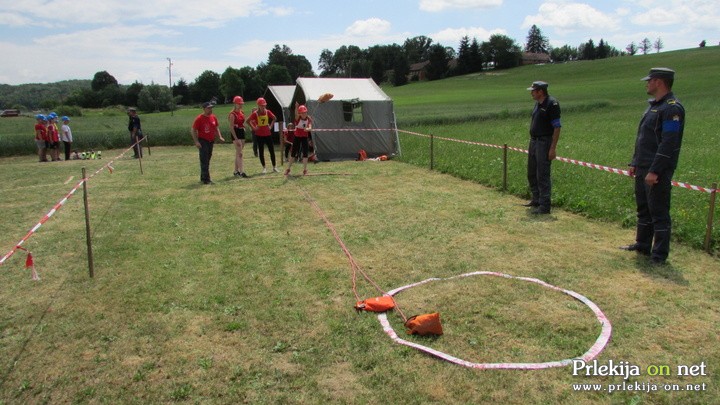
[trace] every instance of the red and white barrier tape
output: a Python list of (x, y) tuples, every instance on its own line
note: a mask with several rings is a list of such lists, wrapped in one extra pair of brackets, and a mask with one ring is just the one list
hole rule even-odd
[[(14, 248), (10, 250), (7, 254), (0, 259), (0, 265), (2, 265), (19, 249), (26, 250), (22, 246), (32, 235), (36, 233), (39, 228), (63, 206), (67, 201), (77, 190), (82, 184), (99, 173), (107, 167), (111, 174), (113, 169), (111, 165), (114, 161), (113, 159), (101, 167), (93, 174), (84, 179), (80, 180), (52, 209), (16, 244)], [(142, 141), (141, 139), (120, 154), (115, 159), (122, 157), (138, 143)]]
[(568, 366), (575, 360), (582, 360), (589, 363), (602, 352), (610, 340), (612, 333), (612, 326), (609, 320), (596, 304), (581, 294), (552, 285), (538, 279), (526, 277), (519, 277), (497, 272), (477, 271), (443, 279), (439, 278), (432, 278), (419, 282), (394, 289), (386, 294), (392, 296), (404, 290), (434, 281), (440, 281), (482, 275), (487, 275), (532, 282), (553, 290), (564, 293), (582, 302), (592, 310), (601, 326), (601, 332), (592, 347), (580, 356), (562, 360), (534, 363), (480, 363), (467, 361), (423, 345), (408, 341), (399, 337), (390, 324), (385, 313), (378, 314), (378, 318), (384, 330), (396, 343), (411, 347), (449, 362), (466, 367), (478, 369), (517, 369), (532, 370)]
[[(605, 171), (631, 177), (629, 171), (582, 161), (561, 157), (556, 157), (556, 160), (581, 166)], [(676, 181), (671, 181), (673, 186), (706, 193), (720, 192), (720, 189), (716, 189), (698, 186)], [(432, 136), (437, 139), (460, 143), (481, 146), (504, 149), (504, 146), (449, 138), (446, 137)], [(398, 130), (398, 132), (429, 138), (430, 135), (407, 131), (402, 130)], [(509, 147), (507, 149), (527, 154), (529, 151), (524, 149)]]
[(64, 198), (59, 201), (23, 238), (17, 243), (13, 249), (0, 259), (0, 265), (4, 264), (4, 262), (12, 256), (18, 249), (22, 249), (22, 244), (26, 242), (48, 219), (54, 215), (77, 190), (87, 179), (83, 179), (77, 183)]

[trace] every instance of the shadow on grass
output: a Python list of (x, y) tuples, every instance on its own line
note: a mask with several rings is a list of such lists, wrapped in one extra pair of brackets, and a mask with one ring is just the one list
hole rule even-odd
[(680, 285), (686, 286), (690, 284), (684, 277), (681, 271), (672, 264), (670, 262), (663, 265), (653, 265), (647, 256), (639, 255), (636, 258), (636, 266), (640, 272), (651, 277), (662, 278)]
[(533, 214), (529, 209), (526, 214), (527, 218), (532, 221), (535, 222), (556, 222), (558, 219), (554, 215), (550, 214)]

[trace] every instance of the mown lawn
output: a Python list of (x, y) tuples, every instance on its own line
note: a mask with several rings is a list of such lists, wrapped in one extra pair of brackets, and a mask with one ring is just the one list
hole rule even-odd
[[(216, 186), (200, 186), (196, 150), (190, 147), (156, 148), (143, 161), (144, 175), (139, 174), (138, 161), (123, 158), (89, 182), (96, 278), (87, 275), (83, 213), (80, 195), (73, 196), (24, 246), (33, 252), (42, 281), (32, 282), (20, 252), (2, 266), (0, 297), (0, 403), (582, 403), (711, 403), (717, 398), (720, 353), (717, 346), (720, 262), (683, 244), (674, 244), (668, 268), (657, 269), (616, 247), (633, 239), (632, 230), (587, 219), (559, 209), (546, 218), (531, 218), (517, 197), (452, 176), (397, 162), (350, 162), (313, 164), (307, 178), (259, 175), (259, 162), (248, 160), (250, 180), (232, 178), (232, 147), (218, 144), (211, 165)], [(443, 278), (480, 270), (537, 278), (587, 296), (601, 308), (613, 325), (613, 338), (598, 358), (599, 364), (626, 362), (642, 369), (639, 377), (573, 375), (571, 367), (535, 371), (473, 370), (448, 363), (391, 342), (372, 314), (356, 314), (350, 267), (339, 245), (306, 198), (313, 198), (359, 264), (384, 291), (432, 277)], [(525, 282), (489, 277), (431, 283), (399, 293), (398, 302), (407, 316), (439, 310), (446, 334), (438, 338), (405, 337), (474, 362), (529, 362), (558, 360), (581, 355), (598, 337), (600, 326), (588, 308), (566, 295)], [(0, 159), (2, 246), (8, 250), (77, 182), (82, 164), (92, 172), (107, 161), (37, 163), (30, 156)], [(578, 392), (572, 386), (580, 383), (623, 384), (656, 387), (656, 391)], [(704, 364), (706, 376), (678, 376), (677, 366)], [(357, 291), (362, 298), (378, 295), (368, 282), (358, 278)], [(668, 365), (671, 375), (649, 376), (655, 365)], [(390, 323), (403, 335), (400, 317), (393, 312)], [(706, 384), (703, 391), (686, 391), (687, 384)]]

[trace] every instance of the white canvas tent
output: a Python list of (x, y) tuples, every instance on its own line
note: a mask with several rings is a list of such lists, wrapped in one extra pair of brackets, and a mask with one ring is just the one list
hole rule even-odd
[[(312, 135), (318, 160), (345, 160), (357, 158), (359, 150), (364, 149), (370, 158), (385, 155), (392, 157), (400, 154), (399, 138), (397, 133), (392, 99), (383, 92), (372, 79), (314, 78), (298, 78), (291, 104), (291, 113), (294, 119), (294, 105), (296, 101), (307, 106), (314, 121)], [(324, 103), (319, 103), (318, 98), (325, 93), (333, 94), (333, 98)]]
[(276, 116), (278, 121), (287, 122), (291, 119), (291, 113), (290, 108), (292, 104), (292, 100), (296, 86), (294, 85), (270, 85), (265, 92), (264, 97), (268, 103), (267, 108), (271, 110)]

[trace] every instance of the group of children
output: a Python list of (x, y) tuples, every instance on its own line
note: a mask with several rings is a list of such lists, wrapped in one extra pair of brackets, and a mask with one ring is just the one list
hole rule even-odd
[(57, 123), (58, 117), (55, 112), (51, 112), (47, 116), (40, 114), (36, 115), (35, 134), (35, 140), (38, 151), (38, 157), (40, 162), (48, 162), (48, 152), (52, 161), (60, 161), (59, 150), (59, 143), (62, 141), (64, 145), (65, 160), (71, 160), (72, 136), (72, 132), (69, 125), (70, 119), (67, 115), (60, 118), (63, 123), (59, 130)]
[[(244, 100), (240, 95), (233, 98), (234, 107), (228, 116), (231, 139), (236, 147), (234, 177), (249, 177), (244, 173), (243, 152), (245, 140), (245, 132), (244, 128), (246, 124), (251, 128), (253, 137), (253, 149), (257, 149), (255, 154), (259, 159), (263, 168), (261, 173), (267, 173), (264, 150), (267, 145), (270, 156), (273, 172), (279, 172), (276, 163), (275, 153), (271, 135), (271, 129), (277, 117), (267, 108), (267, 101), (262, 97), (257, 99), (257, 107), (253, 109), (246, 121), (243, 111)], [(295, 108), (294, 121), (288, 124), (282, 133), (282, 143), (284, 147), (284, 155), (288, 163), (285, 174), (289, 176), (292, 165), (296, 159), (304, 161), (303, 175), (307, 175), (307, 161), (317, 161), (312, 144), (310, 133), (312, 125), (312, 119), (308, 114), (307, 107), (296, 102)]]

